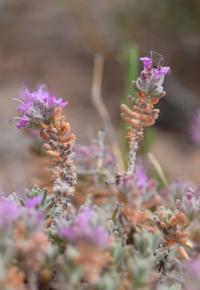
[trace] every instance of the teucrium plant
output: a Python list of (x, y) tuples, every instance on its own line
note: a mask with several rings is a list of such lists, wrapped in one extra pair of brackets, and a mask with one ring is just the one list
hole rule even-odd
[(38, 130), (46, 153), (51, 159), (53, 165), (51, 182), (47, 190), (36, 186), (24, 193), (1, 194), (0, 199), (0, 290), (154, 290), (189, 290), (191, 276), (194, 281), (193, 285), (198, 285), (200, 229), (199, 222), (199, 190), (190, 190), (180, 182), (159, 192), (156, 181), (149, 177), (147, 168), (144, 168), (142, 162), (136, 162), (136, 155), (145, 128), (153, 125), (159, 113), (155, 106), (165, 94), (163, 87), (164, 79), (171, 69), (154, 62), (152, 58), (142, 57), (143, 69), (138, 78), (132, 83), (137, 95), (129, 97), (130, 107), (122, 105), (122, 117), (128, 124), (128, 137), (129, 149), (127, 170), (120, 174), (116, 168), (116, 162), (110, 148), (104, 144), (104, 132), (100, 131), (97, 140), (90, 145), (75, 145), (76, 136), (71, 131), (71, 127), (65, 118), (63, 109), (68, 103), (48, 92), (43, 86), (32, 92), (26, 90), (16, 99), (19, 103), (17, 122), (17, 127)]

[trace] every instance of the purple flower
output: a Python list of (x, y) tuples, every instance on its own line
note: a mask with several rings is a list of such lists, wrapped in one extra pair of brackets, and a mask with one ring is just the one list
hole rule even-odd
[(200, 269), (200, 257), (196, 257), (191, 260), (185, 263), (184, 266), (185, 273), (184, 274), (185, 285), (185, 289), (190, 290), (199, 290), (200, 280), (200, 275), (199, 277)]
[(163, 87), (164, 77), (170, 72), (170, 68), (166, 66), (163, 67), (159, 65), (160, 66), (155, 66), (152, 59), (147, 57), (141, 57), (140, 60), (143, 64), (143, 69), (135, 84), (136, 89), (144, 93), (148, 97), (160, 97), (164, 95)]
[(36, 195), (38, 196), (35, 196), (26, 200), (25, 204), (27, 208), (32, 209), (30, 208), (34, 208), (40, 205), (42, 201), (42, 198), (44, 198), (40, 195)]
[(102, 227), (93, 223), (94, 216), (94, 212), (89, 208), (86, 208), (76, 216), (75, 220), (68, 226), (66, 226), (62, 227), (59, 231), (59, 235), (63, 238), (68, 240), (72, 242), (85, 242), (101, 247), (106, 247), (108, 244), (108, 239), (109, 237), (107, 231)]
[(15, 99), (20, 102), (18, 109), (20, 116), (15, 118), (19, 120), (16, 125), (18, 129), (25, 127), (33, 127), (40, 125), (41, 122), (48, 123), (50, 122), (56, 107), (63, 107), (67, 105), (67, 102), (63, 101), (62, 97), (58, 99), (53, 95), (46, 91), (44, 85), (41, 85), (37, 91), (31, 92), (27, 89), (23, 92), (19, 99)]
[(153, 62), (151, 58), (145, 57), (141, 57), (140, 60), (143, 64), (144, 65), (144, 69), (147, 70), (151, 70)]
[(160, 78), (170, 73), (170, 67), (160, 67), (162, 66), (155, 68), (153, 69), (154, 77)]
[(16, 124), (16, 127), (19, 129), (26, 127), (28, 127), (29, 123), (29, 118), (26, 116), (24, 115), (20, 117), (17, 117), (18, 121)]
[(144, 187), (147, 185), (148, 181), (148, 177), (144, 168), (141, 164), (137, 164), (136, 167), (135, 171), (135, 175), (136, 181), (138, 186), (143, 188)]
[(140, 60), (143, 64), (144, 68), (144, 71), (149, 71), (154, 74), (153, 75), (158, 77), (167, 75), (170, 71), (170, 67), (154, 66), (153, 65), (153, 60), (151, 58), (145, 57), (141, 57)]
[(90, 225), (90, 223), (94, 215), (94, 213), (90, 208), (86, 208), (78, 214), (75, 220), (75, 224), (78, 228), (82, 229), (80, 228), (88, 228)]
[(4, 229), (5, 229), (11, 225), (13, 221), (15, 221), (18, 217), (20, 214), (20, 207), (13, 201), (3, 197), (1, 197), (0, 200), (0, 227)]
[(191, 275), (195, 277), (199, 277), (200, 269), (200, 257), (198, 257), (192, 260), (187, 263), (186, 264), (186, 268), (187, 270)]

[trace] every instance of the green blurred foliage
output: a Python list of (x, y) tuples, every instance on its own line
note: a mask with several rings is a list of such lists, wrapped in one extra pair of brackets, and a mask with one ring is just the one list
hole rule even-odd
[[(138, 70), (139, 64), (138, 59), (139, 53), (137, 45), (133, 44), (134, 45), (125, 46), (122, 50), (120, 54), (120, 61), (123, 67), (124, 77), (124, 93), (122, 99), (122, 103), (128, 104), (128, 95), (130, 95), (134, 96), (135, 94), (135, 90), (132, 85), (132, 81), (137, 79), (138, 74)], [(124, 123), (126, 122), (122, 122), (122, 126), (120, 134), (120, 140), (122, 151), (122, 153), (125, 164), (127, 163), (127, 160), (125, 160), (128, 150), (128, 146), (126, 138), (123, 137), (126, 136), (127, 132), (127, 124)]]
[(136, 44), (132, 44), (134, 45), (125, 46), (122, 50), (120, 57), (121, 62), (124, 68), (124, 95), (123, 102), (126, 103), (127, 103), (127, 96), (129, 95), (133, 95), (134, 97), (135, 91), (135, 90), (131, 84), (134, 79), (135, 81), (138, 75), (139, 65), (138, 59), (139, 57), (139, 52), (138, 48)]
[(147, 154), (150, 150), (152, 145), (154, 142), (156, 135), (156, 131), (154, 127), (149, 127), (144, 130), (144, 136), (141, 146), (141, 151), (143, 154)]

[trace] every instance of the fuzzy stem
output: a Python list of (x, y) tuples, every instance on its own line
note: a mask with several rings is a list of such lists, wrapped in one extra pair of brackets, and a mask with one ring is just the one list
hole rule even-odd
[(133, 174), (135, 170), (136, 158), (137, 151), (139, 147), (138, 145), (138, 141), (132, 141), (129, 143), (129, 147), (128, 162), (128, 166), (127, 173), (129, 174)]
[(30, 271), (28, 275), (28, 289), (31, 290), (37, 290), (37, 285), (36, 285), (37, 283), (37, 279), (36, 274), (37, 273)]
[(71, 199), (74, 193), (77, 178), (76, 171), (72, 156), (76, 136), (71, 132), (71, 128), (70, 123), (66, 122), (61, 108), (57, 108), (54, 113), (53, 119), (51, 124), (46, 126), (44, 125), (40, 133), (41, 137), (46, 141), (44, 148), (49, 156), (53, 157), (53, 172), (52, 179), (53, 183), (52, 198), (52, 208), (51, 221), (50, 225), (54, 226), (55, 224), (60, 222), (62, 219), (66, 220), (70, 214), (71, 210), (72, 210)]

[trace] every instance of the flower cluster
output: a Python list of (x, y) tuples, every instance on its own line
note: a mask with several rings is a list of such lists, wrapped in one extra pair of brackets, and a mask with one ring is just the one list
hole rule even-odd
[[(15, 200), (13, 195), (9, 197), (1, 197), (0, 202), (0, 207), (1, 223), (0, 228), (1, 244), (0, 251), (2, 259), (0, 265), (1, 274), (0, 281), (1, 289), (18, 289), (22, 290), (29, 289), (33, 278), (34, 284), (39, 283), (38, 281), (40, 274), (38, 274), (46, 268), (45, 264), (50, 254), (50, 244), (47, 236), (45, 232), (45, 222), (43, 213), (33, 207), (26, 207), (25, 204), (21, 198)], [(27, 283), (24, 282), (27, 278)]]
[(54, 112), (55, 108), (59, 107), (63, 107), (67, 105), (68, 102), (64, 101), (60, 98), (61, 99), (58, 99), (52, 94), (45, 90), (44, 84), (43, 86), (42, 84), (37, 91), (31, 92), (27, 89), (21, 94), (20, 98), (15, 99), (20, 103), (18, 110), (20, 117), (18, 117), (19, 120), (16, 125), (19, 129), (24, 127), (33, 128), (38, 126), (42, 123), (50, 123), (52, 117)]
[(95, 214), (95, 212), (91, 209), (86, 207), (76, 215), (74, 220), (73, 221), (69, 221), (69, 225), (65, 226), (62, 227), (59, 231), (59, 235), (63, 238), (72, 242), (80, 243), (84, 242), (95, 246), (96, 245), (100, 247), (104, 247), (108, 246), (109, 242), (109, 236), (107, 231), (102, 227), (94, 224)]
[(147, 57), (141, 57), (140, 60), (143, 64), (143, 69), (138, 79), (136, 80), (135, 87), (138, 91), (142, 92), (147, 96), (150, 98), (155, 97), (162, 97), (165, 93), (163, 90), (163, 84), (165, 76), (170, 72), (170, 68), (165, 66), (164, 67), (159, 65), (158, 66), (154, 65), (153, 61), (151, 58)]
[(145, 208), (150, 208), (160, 203), (160, 197), (158, 193), (157, 185), (156, 181), (148, 177), (147, 173), (145, 171), (144, 167), (141, 163), (137, 163), (136, 165), (135, 174), (125, 174), (118, 177), (116, 174), (116, 179), (118, 196), (119, 200), (121, 200), (135, 208), (140, 208), (142, 204)]
[(122, 104), (122, 117), (129, 125), (128, 134), (129, 148), (128, 169), (124, 172), (119, 172), (111, 147), (104, 145), (104, 131), (100, 131), (97, 138), (91, 145), (85, 146), (76, 145), (74, 150), (76, 136), (71, 131), (71, 125), (66, 121), (62, 108), (68, 103), (50, 94), (42, 86), (35, 92), (24, 91), (20, 99), (18, 128), (37, 129), (41, 138), (44, 151), (52, 160), (53, 171), (51, 180), (53, 184), (47, 189), (36, 186), (24, 193), (0, 194), (0, 290), (103, 290), (199, 290), (200, 220), (200, 195), (199, 188), (182, 182), (177, 182), (164, 186), (152, 177), (149, 171), (149, 166), (143, 166), (143, 162), (136, 162), (136, 153), (143, 136), (143, 130), (154, 123), (160, 112), (153, 107), (164, 94), (163, 87), (164, 78), (170, 71), (169, 67), (155, 66), (151, 58), (143, 57), (141, 60), (144, 67), (134, 86), (137, 91), (136, 97), (130, 97), (130, 108)]
[[(38, 128), (42, 139), (45, 142), (43, 146), (48, 155), (49, 155), (54, 159), (53, 164), (54, 165), (52, 178), (53, 184), (53, 191), (55, 196), (52, 197), (52, 207), (59, 217), (64, 214), (66, 205), (66, 200), (60, 199), (69, 195), (73, 195), (74, 189), (76, 182), (76, 175), (75, 168), (72, 157), (74, 142), (75, 144), (76, 135), (71, 133), (71, 127), (69, 123), (65, 121), (65, 118), (62, 112), (62, 108), (68, 104), (61, 99), (58, 99), (53, 95), (46, 91), (42, 85), (36, 92), (30, 92), (27, 90), (23, 93), (20, 99), (20, 104), (18, 111), (21, 115), (17, 124), (18, 128), (28, 127), (29, 129)], [(29, 203), (28, 203), (30, 207), (39, 202), (37, 198)], [(52, 224), (56, 223), (53, 216), (52, 220)]]
[(126, 104), (121, 104), (121, 117), (129, 126), (127, 138), (129, 143), (129, 149), (128, 164), (127, 173), (132, 174), (135, 169), (136, 154), (138, 150), (139, 146), (139, 142), (142, 141), (144, 128), (148, 127), (153, 125), (159, 114), (159, 110), (154, 108), (155, 104), (159, 103), (159, 99), (165, 95), (163, 88), (164, 77), (170, 72), (170, 67), (154, 66), (152, 59), (147, 57), (140, 58), (144, 66), (143, 70), (137, 80), (132, 83), (137, 92), (137, 96), (135, 97), (129, 96), (130, 109)]
[[(4, 197), (1, 197), (0, 200), (0, 226), (2, 229), (6, 229), (8, 227), (12, 224), (12, 222), (16, 220), (20, 213), (20, 210), (18, 206), (15, 202)], [(6, 215), (6, 220), (5, 218)]]

